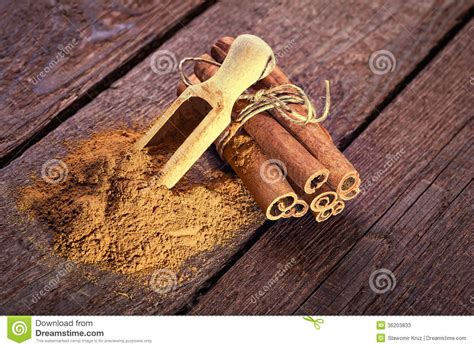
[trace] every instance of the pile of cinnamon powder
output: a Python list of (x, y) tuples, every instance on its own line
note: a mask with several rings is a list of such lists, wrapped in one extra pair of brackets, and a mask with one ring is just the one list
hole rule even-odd
[(192, 169), (172, 190), (156, 185), (156, 179), (159, 168), (169, 156), (165, 149), (157, 149), (149, 153), (133, 150), (132, 146), (139, 134), (128, 131), (117, 131), (93, 135), (90, 139), (74, 146), (69, 154), (62, 160), (67, 166), (67, 177), (64, 182), (53, 184), (37, 177), (32, 185), (22, 189), (19, 206), (47, 225), (54, 233), (53, 243), (54, 249), (58, 254), (78, 263), (97, 264), (100, 268), (130, 275), (152, 272), (157, 269), (166, 269), (176, 272), (190, 259), (219, 246), (230, 244), (237, 233), (263, 220), (263, 216), (241, 182), (231, 174), (215, 169), (208, 169), (206, 173), (198, 170), (199, 164)]

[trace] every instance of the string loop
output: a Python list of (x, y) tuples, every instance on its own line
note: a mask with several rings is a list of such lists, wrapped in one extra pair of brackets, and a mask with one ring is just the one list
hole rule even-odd
[[(262, 89), (252, 93), (245, 93), (240, 96), (239, 100), (244, 100), (247, 104), (232, 121), (231, 123), (219, 137), (216, 142), (216, 146), (219, 153), (223, 158), (223, 150), (229, 141), (249, 119), (258, 114), (264, 112), (270, 112), (277, 119), (280, 117), (299, 125), (305, 125), (309, 123), (318, 123), (323, 121), (329, 116), (330, 102), (330, 82), (325, 80), (326, 93), (324, 110), (321, 116), (316, 115), (315, 109), (311, 101), (303, 89), (293, 84), (285, 84), (266, 89)], [(179, 64), (179, 69), (182, 81), (188, 86), (193, 84), (184, 73), (183, 65), (190, 61), (199, 61), (208, 63), (219, 67), (221, 64), (213, 60), (197, 57), (188, 57), (181, 60)], [(303, 105), (307, 112), (302, 114), (289, 107), (290, 104), (294, 104)]]

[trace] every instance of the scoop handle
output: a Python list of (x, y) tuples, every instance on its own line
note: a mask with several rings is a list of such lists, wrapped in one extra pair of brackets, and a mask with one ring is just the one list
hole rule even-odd
[(263, 40), (255, 35), (245, 34), (237, 37), (230, 48), (228, 55), (215, 75), (208, 81), (223, 92), (225, 98), (230, 98), (233, 102), (249, 87), (259, 80), (267, 76), (273, 69), (275, 65), (275, 60), (273, 52), (270, 46)]

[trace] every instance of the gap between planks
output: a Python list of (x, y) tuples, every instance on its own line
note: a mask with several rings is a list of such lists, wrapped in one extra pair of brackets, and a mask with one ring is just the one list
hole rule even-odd
[(460, 18), (459, 22), (454, 25), (413, 69), (400, 83), (396, 85), (383, 101), (372, 110), (366, 120), (359, 125), (355, 130), (341, 140), (340, 145), (341, 152), (350, 146), (353, 141), (369, 127), (369, 126), (387, 106), (397, 98), (403, 91), (430, 63), (469, 22), (473, 18), (474, 12), (474, 5), (464, 13)]
[(119, 80), (171, 38), (176, 35), (179, 31), (193, 20), (201, 15), (216, 3), (218, 0), (205, 0), (203, 3), (193, 8), (182, 17), (179, 18), (175, 24), (163, 33), (159, 34), (147, 44), (141, 48), (111, 72), (98, 81), (87, 90), (83, 94), (45, 123), (44, 127), (16, 146), (10, 151), (0, 158), (0, 170), (6, 167), (13, 161), (18, 158), (31, 147), (53, 131), (65, 121), (75, 115), (81, 109), (90, 103), (100, 94), (111, 87), (113, 83)]

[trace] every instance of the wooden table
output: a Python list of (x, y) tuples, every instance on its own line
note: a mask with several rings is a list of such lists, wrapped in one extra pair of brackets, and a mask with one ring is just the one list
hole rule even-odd
[[(472, 120), (474, 105), (474, 30), (472, 2), (468, 1), (241, 1), (206, 2), (202, 0), (133, 2), (120, 1), (53, 5), (47, 1), (1, 4), (1, 155), (0, 313), (46, 314), (372, 314), (473, 314), (474, 292), (472, 280), (473, 183)], [(332, 81), (332, 112), (326, 125), (336, 142), (361, 173), (365, 185), (361, 197), (349, 203), (343, 214), (325, 223), (316, 224), (311, 217), (268, 223), (242, 234), (232, 246), (206, 256), (197, 275), (165, 298), (117, 274), (100, 271), (91, 266), (74, 269), (61, 278), (57, 275), (67, 262), (50, 253), (51, 232), (36, 222), (26, 220), (15, 206), (15, 187), (27, 183), (32, 172), (38, 172), (45, 161), (65, 155), (65, 140), (86, 138), (91, 132), (128, 123), (144, 128), (175, 98), (177, 73), (155, 74), (150, 67), (157, 54), (168, 53), (173, 61), (207, 52), (211, 44), (221, 36), (251, 33), (261, 36), (275, 49), (279, 65), (310, 95), (321, 95), (324, 78)], [(390, 278), (388, 288), (374, 289), (373, 280), (383, 272)], [(48, 286), (48, 292), (38, 301), (32, 301), (32, 295)], [(378, 65), (382, 54), (388, 65)]]

